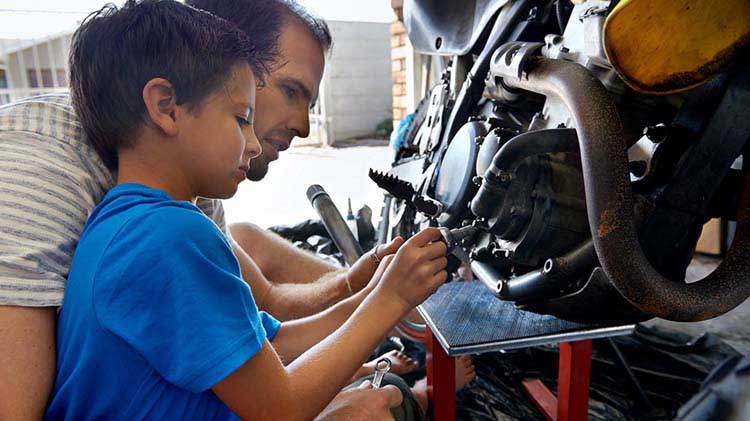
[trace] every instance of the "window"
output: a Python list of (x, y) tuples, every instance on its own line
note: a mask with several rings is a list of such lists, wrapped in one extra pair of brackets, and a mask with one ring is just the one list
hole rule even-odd
[(59, 86), (63, 87), (67, 87), (68, 85), (68, 80), (65, 69), (56, 69), (56, 75), (58, 83)]
[(4, 69), (0, 69), (0, 89), (5, 89), (8, 87), (6, 75), (6, 70)]
[[(42, 87), (46, 88), (50, 87), (54, 87), (53, 74), (51, 69), (41, 69), (40, 71), (42, 80), (41, 86), (37, 77), (37, 73), (36, 69), (27, 69), (29, 88), (38, 88)], [(55, 69), (55, 76), (59, 86), (64, 87), (68, 85), (65, 69)]]

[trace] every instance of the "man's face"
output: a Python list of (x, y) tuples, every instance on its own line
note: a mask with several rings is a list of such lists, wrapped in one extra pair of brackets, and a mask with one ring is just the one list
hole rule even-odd
[(255, 129), (262, 146), (262, 154), (250, 162), (247, 178), (253, 181), (261, 180), (267, 173), (269, 163), (277, 159), (280, 152), (288, 149), (294, 136), (303, 138), (309, 136), (309, 110), (316, 100), (325, 64), (324, 54), (318, 41), (301, 22), (294, 18), (286, 20), (280, 39), (280, 55), (271, 75), (266, 78), (265, 86), (258, 88), (256, 102)]

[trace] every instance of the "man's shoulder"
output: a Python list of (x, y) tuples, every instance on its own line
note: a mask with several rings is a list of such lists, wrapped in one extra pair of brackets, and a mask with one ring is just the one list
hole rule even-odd
[(77, 144), (82, 143), (83, 133), (81, 125), (68, 94), (49, 94), (40, 96), (26, 98), (0, 107), (0, 131), (12, 131), (29, 132), (50, 137), (64, 142)]
[(28, 97), (0, 106), (0, 115), (4, 115), (12, 113), (18, 110), (29, 108), (48, 108), (61, 109), (72, 112), (74, 118), (76, 118), (74, 109), (70, 95), (66, 93), (56, 93), (54, 94), (50, 94)]
[(226, 220), (224, 208), (221, 200), (217, 199), (199, 198), (196, 200), (196, 206), (208, 217), (214, 222), (225, 235), (229, 235), (226, 226)]

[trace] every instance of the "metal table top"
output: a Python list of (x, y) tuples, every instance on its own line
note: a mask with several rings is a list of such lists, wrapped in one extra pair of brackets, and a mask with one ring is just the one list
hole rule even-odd
[(478, 281), (452, 282), (444, 285), (417, 309), (449, 356), (453, 356), (503, 350), (549, 344), (630, 334), (635, 328), (635, 324), (621, 325), (590, 325), (565, 321), (549, 315), (542, 315), (517, 309), (513, 303), (498, 299)]

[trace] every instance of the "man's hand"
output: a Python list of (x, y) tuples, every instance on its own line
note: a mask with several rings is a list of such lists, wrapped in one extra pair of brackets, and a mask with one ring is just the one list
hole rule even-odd
[[(382, 260), (386, 256), (396, 253), (400, 247), (405, 243), (401, 237), (397, 237), (387, 244), (376, 246), (373, 250), (360, 257), (351, 267), (346, 275), (353, 292), (355, 293), (366, 287), (371, 280), (378, 266), (377, 262)], [(378, 259), (373, 259), (373, 253)]]
[(371, 381), (365, 381), (359, 387), (339, 393), (315, 420), (320, 421), (329, 421), (344, 420), (357, 421), (394, 420), (389, 409), (399, 406), (403, 399), (401, 392), (396, 386), (390, 385), (377, 389), (372, 389)]

